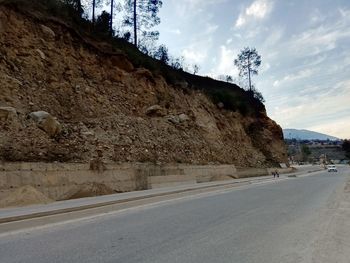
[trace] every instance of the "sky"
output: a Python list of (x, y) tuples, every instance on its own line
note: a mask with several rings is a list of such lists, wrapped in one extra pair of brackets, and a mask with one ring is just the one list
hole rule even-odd
[(160, 33), (159, 44), (165, 44), (172, 56), (183, 56), (188, 65), (199, 64), (200, 68), (199, 74), (205, 76), (232, 75), (237, 81), (238, 73), (233, 61), (244, 47), (255, 47), (263, 59), (258, 76), (253, 77), (256, 88), (263, 94), (268, 115), (284, 128), (307, 129), (332, 135), (343, 139), (350, 138), (350, 0), (243, 0), (163, 0), (163, 6), (160, 11), (161, 24), (157, 28)]

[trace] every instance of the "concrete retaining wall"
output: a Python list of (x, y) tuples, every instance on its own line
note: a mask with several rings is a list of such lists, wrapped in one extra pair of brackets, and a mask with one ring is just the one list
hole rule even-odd
[[(165, 165), (143, 164), (139, 163), (123, 164), (105, 164), (105, 171), (96, 171), (90, 170), (89, 164), (69, 163), (0, 163), (0, 198), (5, 195), (8, 191), (22, 186), (31, 185), (52, 199), (56, 200), (64, 198), (65, 194), (73, 191), (86, 183), (95, 183), (104, 184), (116, 192), (123, 192), (187, 184), (191, 184), (204, 182), (225, 180), (255, 176), (261, 176), (271, 174), (271, 169), (265, 169), (243, 168), (236, 169), (234, 165), (187, 165), (183, 164)], [(280, 173), (287, 169), (279, 169)]]
[(61, 199), (68, 193), (85, 183), (94, 183), (104, 184), (110, 188), (117, 192), (123, 192), (186, 184), (192, 184), (198, 182), (206, 182), (214, 180), (232, 179), (237, 171), (233, 165), (216, 165), (196, 166), (179, 164), (177, 165), (168, 165), (160, 166), (152, 164), (105, 164), (105, 171), (94, 171), (89, 169), (89, 164), (63, 163), (2, 163), (0, 166), (0, 198), (12, 189), (27, 185), (31, 185), (49, 197), (56, 200)]
[(259, 176), (264, 176), (269, 175), (269, 173), (267, 169), (265, 168), (237, 168), (237, 178), (243, 178)]
[[(237, 168), (237, 178), (244, 178), (260, 176), (264, 176), (271, 175), (274, 170), (275, 172), (276, 168)], [(293, 170), (293, 168), (278, 168), (277, 170), (279, 174), (283, 174), (292, 172)]]
[(234, 165), (187, 165), (183, 164), (169, 165), (163, 165), (159, 166), (151, 164), (143, 164), (138, 166), (137, 172), (144, 176), (148, 177), (148, 183), (150, 188), (155, 188), (171, 186), (183, 184), (190, 184), (197, 183), (231, 179), (235, 178), (236, 174), (236, 169)]
[(132, 166), (127, 164), (123, 165), (106, 165), (106, 170), (102, 172), (89, 170), (89, 164), (43, 163), (7, 163), (0, 165), (0, 191), (3, 193), (11, 189), (27, 185), (31, 185), (49, 197), (55, 200), (63, 198), (65, 193), (72, 191), (76, 187), (85, 183), (96, 183), (105, 184), (117, 192), (122, 192), (147, 189), (149, 184), (146, 179), (136, 175)]

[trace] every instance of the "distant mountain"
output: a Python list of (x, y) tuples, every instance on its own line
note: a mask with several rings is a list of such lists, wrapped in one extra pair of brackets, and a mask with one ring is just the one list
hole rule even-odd
[(287, 129), (283, 129), (283, 134), (285, 139), (289, 139), (306, 140), (339, 140), (339, 138), (324, 134), (312, 131), (307, 130)]

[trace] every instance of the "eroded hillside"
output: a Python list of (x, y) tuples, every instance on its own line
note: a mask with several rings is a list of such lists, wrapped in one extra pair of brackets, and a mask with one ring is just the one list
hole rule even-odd
[[(217, 106), (204, 94), (198, 90), (188, 88), (186, 81), (178, 85), (169, 85), (163, 77), (143, 68), (134, 66), (123, 53), (108, 54), (83, 40), (70, 28), (51, 19), (39, 20), (8, 7), (0, 6), (0, 108), (0, 158), (9, 161), (72, 161), (87, 162), (100, 154), (105, 162), (147, 162), (170, 163), (176, 162), (201, 164), (214, 163), (230, 163), (240, 166), (267, 166), (286, 161), (286, 152), (281, 128), (263, 112), (257, 115), (243, 116), (238, 112), (227, 110)], [(40, 119), (40, 110), (51, 114), (50, 119)], [(39, 112), (35, 117), (32, 112)]]

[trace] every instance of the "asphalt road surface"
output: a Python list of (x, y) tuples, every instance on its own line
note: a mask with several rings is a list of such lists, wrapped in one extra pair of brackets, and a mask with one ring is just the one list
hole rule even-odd
[[(10, 233), (0, 235), (0, 263), (17, 262), (33, 263), (48, 262), (124, 262), (162, 262), (201, 262), (284, 263), (307, 262), (348, 262), (347, 250), (349, 243), (348, 234), (350, 225), (341, 218), (349, 215), (350, 207), (344, 198), (344, 187), (349, 178), (350, 170), (342, 167), (338, 173), (330, 173), (324, 172), (300, 178), (291, 178), (286, 180), (241, 187), (220, 192), (203, 194), (130, 209), (84, 219)], [(336, 233), (344, 236), (337, 239)]]

